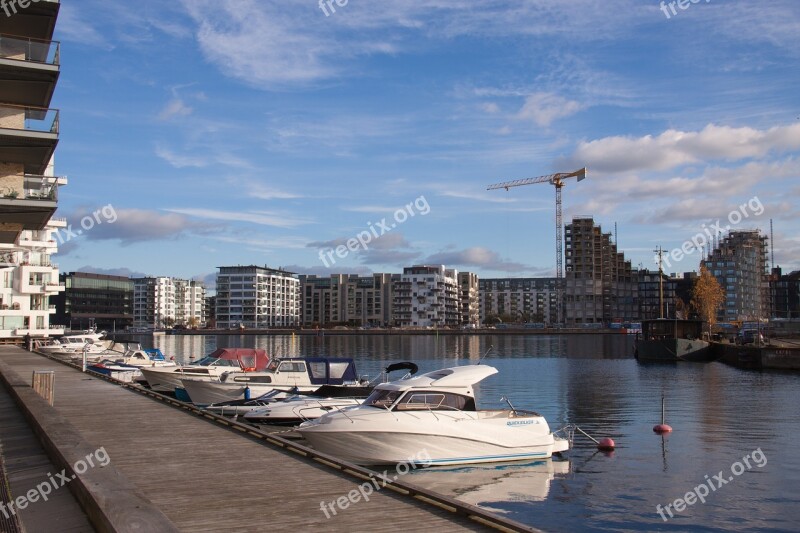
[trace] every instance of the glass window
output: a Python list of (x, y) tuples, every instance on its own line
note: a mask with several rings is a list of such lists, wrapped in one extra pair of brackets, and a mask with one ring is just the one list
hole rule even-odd
[(365, 401), (363, 405), (387, 408), (391, 406), (399, 396), (401, 392), (400, 391), (386, 390), (382, 390), (378, 389), (373, 391)]

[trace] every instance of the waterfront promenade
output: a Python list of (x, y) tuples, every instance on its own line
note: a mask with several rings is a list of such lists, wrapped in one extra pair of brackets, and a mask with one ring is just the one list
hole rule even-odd
[[(102, 449), (108, 465), (89, 467), (73, 481), (58, 489), (74, 520), (80, 520), (80, 513), (66, 496), (67, 487), (73, 492), (96, 530), (145, 531), (303, 531), (315, 529), (326, 531), (397, 531), (435, 530), (441, 532), (487, 529), (480, 521), (493, 517), (488, 513), (473, 514), (443, 510), (442, 501), (433, 506), (417, 493), (405, 495), (385, 487), (333, 515), (321, 512), (320, 502), (331, 502), (346, 496), (364, 482), (358, 471), (332, 468), (321, 462), (225, 427), (196, 414), (46, 358), (15, 347), (0, 347), (0, 383), (21, 404), (9, 408), (25, 413), (29, 424), (38, 434), (54, 467), (50, 472), (66, 468), (68, 477), (75, 463)], [(55, 370), (55, 400), (52, 408), (29, 387), (33, 370)], [(43, 530), (63, 530), (61, 519), (49, 502), (39, 502), (27, 508), (50, 514), (51, 527)], [(494, 523), (513, 531), (531, 529), (500, 518)], [(48, 481), (46, 474), (39, 480), (32, 478), (31, 483)], [(8, 434), (4, 425), (0, 438), (5, 440)], [(85, 530), (79, 525), (71, 530)]]

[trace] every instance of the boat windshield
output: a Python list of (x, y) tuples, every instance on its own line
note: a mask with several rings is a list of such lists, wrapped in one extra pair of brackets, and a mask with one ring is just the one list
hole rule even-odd
[(374, 390), (365, 401), (363, 405), (384, 408), (389, 408), (397, 399), (400, 395), (402, 391), (386, 390)]
[(238, 361), (234, 360), (221, 359), (216, 357), (206, 356), (190, 365), (197, 366), (212, 366), (210, 365), (223, 366), (240, 367)]

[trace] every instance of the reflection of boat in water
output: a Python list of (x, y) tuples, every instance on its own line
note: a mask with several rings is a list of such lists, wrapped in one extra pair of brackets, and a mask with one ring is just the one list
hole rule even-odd
[(695, 320), (658, 319), (642, 321), (642, 335), (637, 339), (635, 357), (641, 361), (682, 361), (705, 362), (716, 359), (710, 349), (710, 343), (703, 339), (703, 321)]
[(406, 481), (467, 503), (498, 513), (503, 513), (507, 510), (494, 504), (544, 501), (549, 494), (551, 482), (557, 477), (570, 473), (570, 461), (549, 459), (525, 463), (501, 463), (490, 465), (475, 465), (459, 467), (443, 467), (414, 470)]

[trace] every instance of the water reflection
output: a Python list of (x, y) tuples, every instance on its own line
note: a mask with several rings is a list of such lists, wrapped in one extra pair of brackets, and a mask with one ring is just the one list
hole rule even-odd
[(534, 502), (544, 501), (549, 494), (551, 482), (558, 476), (564, 476), (570, 473), (570, 461), (549, 459), (548, 460), (523, 463), (499, 463), (491, 465), (475, 465), (460, 467), (436, 467), (412, 471), (407, 480), (412, 483), (435, 491), (463, 502), (481, 507), (497, 513), (507, 513), (504, 504)]

